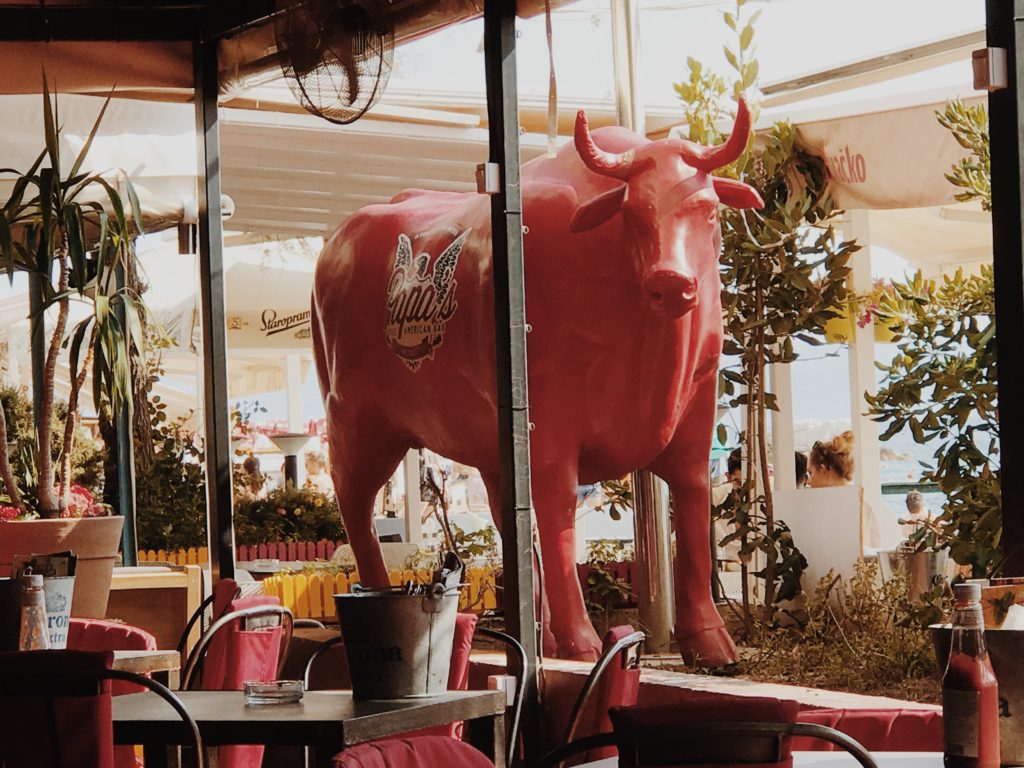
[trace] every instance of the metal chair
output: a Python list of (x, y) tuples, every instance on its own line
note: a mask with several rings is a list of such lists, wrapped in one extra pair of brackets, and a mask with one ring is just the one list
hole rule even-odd
[[(0, 703), (14, 703), (18, 714), (9, 725), (19, 730), (18, 739), (4, 739), (0, 749), (0, 765), (7, 759), (6, 747), (33, 746), (32, 732), (46, 734), (53, 760), (49, 764), (41, 762), (42, 756), (34, 753), (31, 764), (36, 768), (61, 768), (66, 765), (81, 765), (99, 758), (82, 752), (83, 743), (77, 740), (66, 755), (61, 752), (59, 723), (67, 724), (67, 714), (61, 718), (59, 700), (64, 699), (86, 706), (94, 717), (103, 709), (87, 704), (91, 698), (110, 697), (110, 689), (104, 689), (103, 681), (112, 680), (143, 687), (158, 695), (172, 707), (188, 728), (189, 742), (197, 768), (206, 768), (206, 757), (199, 728), (178, 697), (166, 687), (152, 679), (135, 673), (101, 667), (105, 654), (97, 652), (53, 651), (36, 651), (1, 654), (0, 659)], [(29, 708), (16, 702), (43, 698), (46, 706)], [(103, 729), (93, 729), (87, 734), (86, 738), (102, 738)], [(44, 716), (46, 723), (32, 722), (31, 714)], [(13, 765), (21, 764), (16, 756)]]
[[(508, 721), (506, 744), (507, 751), (506, 758), (506, 765), (513, 766), (517, 747), (518, 733), (522, 708), (525, 695), (526, 677), (520, 674), (517, 679), (516, 689), (512, 706), (512, 713)], [(506, 659), (510, 653), (515, 653), (518, 659), (520, 671), (527, 668), (527, 654), (521, 643), (513, 637), (507, 633), (478, 625), (474, 632), (506, 645)]]
[(198, 684), (203, 662), (214, 638), (222, 631), (239, 622), (248, 625), (255, 620), (263, 618), (277, 619), (282, 630), (276, 675), (279, 675), (284, 664), (293, 629), (292, 611), (280, 605), (261, 605), (243, 608), (226, 614), (215, 621), (204, 633), (190, 654), (183, 668), (181, 690), (192, 690)]
[(835, 744), (853, 756), (863, 768), (877, 768), (875, 761), (862, 745), (844, 733), (828, 727), (808, 723), (736, 722), (705, 722), (675, 726), (668, 732), (633, 734), (605, 733), (579, 739), (552, 750), (535, 763), (531, 768), (555, 768), (570, 757), (601, 747), (618, 746), (620, 768), (679, 768), (692, 765), (712, 765), (718, 763), (731, 765), (776, 763), (783, 759), (783, 738), (798, 736), (816, 738)]

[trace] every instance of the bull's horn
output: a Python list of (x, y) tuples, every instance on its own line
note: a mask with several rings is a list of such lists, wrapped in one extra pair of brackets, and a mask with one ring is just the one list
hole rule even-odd
[(715, 147), (707, 147), (689, 142), (681, 142), (680, 151), (685, 161), (693, 167), (706, 173), (710, 173), (735, 161), (745, 150), (750, 130), (750, 114), (744, 98), (740, 96), (734, 127), (727, 141)]
[(584, 111), (580, 109), (577, 114), (575, 129), (575, 146), (579, 155), (587, 168), (598, 174), (626, 181), (638, 170), (634, 151), (630, 151), (620, 154), (606, 152), (597, 147), (590, 131), (588, 121)]

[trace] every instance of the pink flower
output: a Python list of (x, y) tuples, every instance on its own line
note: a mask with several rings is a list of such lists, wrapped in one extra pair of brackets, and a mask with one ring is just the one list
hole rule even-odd
[(4, 522), (16, 520), (21, 514), (17, 508), (9, 505), (0, 505), (0, 522)]

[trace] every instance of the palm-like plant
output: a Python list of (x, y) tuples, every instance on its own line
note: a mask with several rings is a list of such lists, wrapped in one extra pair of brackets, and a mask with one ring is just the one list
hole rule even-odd
[[(12, 472), (6, 439), (6, 416), (0, 406), (0, 477), (12, 504), (24, 515), (36, 510), (43, 517), (61, 516), (71, 503), (71, 458), (80, 391), (91, 367), (95, 407), (112, 411), (132, 405), (131, 369), (128, 354), (128, 338), (140, 349), (142, 342), (140, 314), (145, 308), (119, 277), (134, 270), (133, 235), (141, 233), (141, 210), (132, 184), (120, 174), (113, 183), (101, 174), (81, 170), (111, 98), (105, 101), (87, 139), (69, 167), (61, 164), (59, 108), (43, 76), (45, 147), (26, 172), (3, 168), (0, 174), (15, 176), (12, 193), (0, 211), (0, 264), (12, 280), (15, 271), (26, 272), (41, 287), (43, 301), (36, 321), (43, 327), (42, 313), (55, 307), (55, 320), (45, 348), (41, 406), (36, 416), (35, 476), (20, 487)], [(51, 447), (55, 381), (59, 354), (69, 346), (71, 378), (67, 418), (55, 472)], [(92, 313), (69, 332), (68, 321), (72, 297), (91, 302)], [(26, 498), (23, 492), (34, 490), (34, 498)]]

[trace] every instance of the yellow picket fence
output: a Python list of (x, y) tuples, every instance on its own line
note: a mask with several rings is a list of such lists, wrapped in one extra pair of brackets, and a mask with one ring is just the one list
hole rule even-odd
[(178, 565), (205, 565), (208, 561), (208, 547), (191, 548), (173, 551), (157, 550), (138, 550), (137, 555), (139, 564), (149, 562), (172, 563)]
[[(283, 605), (289, 608), (296, 618), (310, 618), (320, 620), (333, 620), (336, 615), (333, 595), (348, 593), (352, 584), (358, 582), (358, 574), (308, 572), (304, 573), (279, 573), (264, 579), (262, 583), (266, 594), (278, 597)], [(460, 601), (460, 610), (478, 613), (497, 609), (495, 573), (493, 568), (469, 568)], [(205, 564), (208, 560), (207, 547), (173, 551), (157, 550), (138, 550), (138, 563), (155, 562), (180, 564)], [(406, 570), (389, 572), (392, 584), (399, 585), (410, 580), (423, 582), (430, 578), (430, 572)]]
[[(283, 573), (269, 577), (262, 582), (265, 594), (278, 597), (283, 605), (291, 610), (295, 618), (307, 618), (331, 621), (336, 617), (333, 595), (349, 593), (352, 584), (358, 582), (358, 574), (330, 573)], [(493, 568), (470, 568), (468, 572), (460, 600), (460, 610), (479, 613), (497, 608)], [(426, 581), (431, 576), (429, 571), (407, 571), (389, 572), (392, 584), (399, 585), (409, 580)]]

